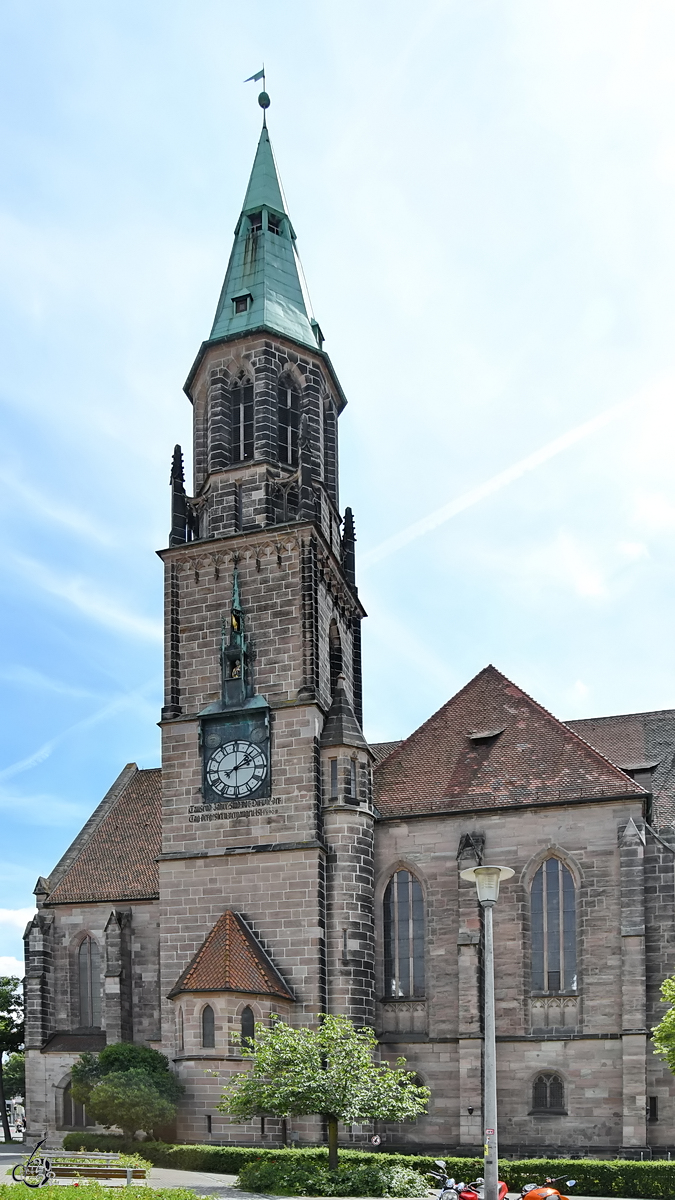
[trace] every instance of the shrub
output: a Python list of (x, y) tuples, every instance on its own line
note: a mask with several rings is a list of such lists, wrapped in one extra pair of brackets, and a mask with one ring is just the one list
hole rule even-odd
[[(109, 1200), (110, 1188), (104, 1187), (96, 1180), (84, 1180), (74, 1184), (51, 1184), (41, 1188), (39, 1193), (42, 1200)], [(185, 1188), (164, 1188), (154, 1189), (143, 1185), (132, 1185), (123, 1189), (124, 1200), (195, 1200), (195, 1194), (193, 1190)], [(0, 1184), (0, 1200), (16, 1200), (17, 1192), (17, 1184)]]
[(329, 1170), (326, 1165), (304, 1160), (291, 1161), (273, 1156), (247, 1163), (239, 1172), (238, 1186), (248, 1190), (283, 1195), (405, 1197), (423, 1197), (430, 1190), (423, 1176), (409, 1167), (395, 1163), (390, 1165), (375, 1163), (348, 1163), (335, 1170)]

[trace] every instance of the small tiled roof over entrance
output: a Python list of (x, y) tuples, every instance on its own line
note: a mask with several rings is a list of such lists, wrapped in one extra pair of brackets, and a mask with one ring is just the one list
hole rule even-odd
[(626, 796), (644, 797), (644, 790), (611, 762), (499, 672), (489, 665), (414, 733), (385, 758), (375, 772), (375, 800), (382, 817), (510, 807)]
[(186, 992), (217, 992), (230, 991), (274, 996), (288, 1000), (295, 999), (266, 952), (241, 915), (231, 910), (226, 910), (211, 930), (200, 948), (169, 994), (169, 999)]
[(150, 899), (157, 898), (159, 890), (157, 857), (161, 851), (161, 768), (141, 770), (133, 763), (127, 766), (48, 879), (38, 885), (48, 888), (45, 905)]

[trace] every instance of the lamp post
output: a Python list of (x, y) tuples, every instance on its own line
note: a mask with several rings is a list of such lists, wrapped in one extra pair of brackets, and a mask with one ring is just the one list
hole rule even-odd
[(495, 1020), (493, 931), (492, 910), (498, 899), (500, 880), (513, 877), (514, 872), (511, 868), (495, 866), (478, 866), (460, 872), (461, 878), (475, 882), (479, 901), (484, 911), (484, 1089), (483, 1108), (484, 1130), (484, 1200), (498, 1200), (498, 1157)]

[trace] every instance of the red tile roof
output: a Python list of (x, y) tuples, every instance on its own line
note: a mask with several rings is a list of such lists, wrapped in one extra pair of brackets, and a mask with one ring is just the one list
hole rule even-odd
[(97, 812), (79, 836), (62, 861), (66, 870), (52, 872), (53, 889), (46, 900), (47, 905), (57, 904), (104, 901), (124, 901), (157, 898), (159, 890), (157, 857), (161, 851), (161, 768), (139, 770), (131, 763), (121, 777), (123, 785), (116, 793), (113, 788), (106, 799), (103, 813)]
[(226, 910), (211, 930), (200, 948), (169, 994), (170, 998), (184, 992), (216, 992), (231, 991), (275, 996), (288, 1000), (295, 999), (269, 957), (241, 915), (231, 910)]
[(377, 807), (383, 817), (513, 806), (606, 796), (645, 795), (641, 787), (499, 672), (489, 665), (405, 741), (390, 753), (375, 770), (375, 794)]

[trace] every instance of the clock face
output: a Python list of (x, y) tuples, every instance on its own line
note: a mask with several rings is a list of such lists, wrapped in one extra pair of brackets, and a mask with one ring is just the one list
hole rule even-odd
[(221, 745), (209, 757), (206, 767), (206, 779), (212, 790), (224, 797), (238, 797), (250, 795), (258, 789), (267, 776), (267, 760), (264, 752), (260, 747), (247, 740), (234, 740)]

